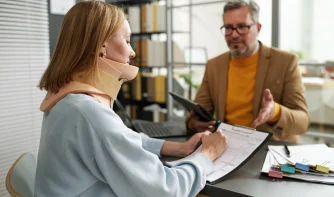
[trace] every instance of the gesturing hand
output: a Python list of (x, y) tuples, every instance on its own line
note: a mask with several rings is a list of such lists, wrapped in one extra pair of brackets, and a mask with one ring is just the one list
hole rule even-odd
[(265, 89), (262, 100), (261, 106), (258, 117), (253, 121), (252, 126), (253, 127), (255, 128), (260, 125), (267, 122), (268, 121), (273, 118), (274, 112), (274, 107), (275, 103), (272, 95), (269, 89)]

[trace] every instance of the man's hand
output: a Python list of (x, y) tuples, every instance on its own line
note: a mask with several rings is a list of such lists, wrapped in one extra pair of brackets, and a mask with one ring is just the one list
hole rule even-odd
[(265, 89), (262, 100), (261, 106), (258, 117), (253, 121), (252, 126), (254, 128), (255, 128), (260, 125), (267, 122), (267, 121), (271, 120), (274, 114), (274, 107), (275, 103), (272, 95), (269, 89)]
[(190, 138), (190, 139), (185, 142), (177, 142), (165, 141), (161, 150), (161, 155), (183, 157), (187, 156), (196, 150), (196, 149), (201, 143), (202, 137), (210, 135), (212, 133), (209, 131), (204, 131), (206, 132), (197, 133)]
[(202, 132), (208, 130), (212, 132), (214, 128), (213, 127), (216, 121), (212, 121), (204, 122), (200, 121), (200, 117), (194, 111), (190, 111), (190, 119), (192, 126), (192, 128), (194, 132)]

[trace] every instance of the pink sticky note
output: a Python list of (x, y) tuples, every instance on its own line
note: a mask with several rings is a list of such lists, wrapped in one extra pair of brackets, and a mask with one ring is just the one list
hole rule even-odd
[(268, 176), (276, 178), (283, 178), (283, 172), (277, 171), (269, 171), (269, 172)]

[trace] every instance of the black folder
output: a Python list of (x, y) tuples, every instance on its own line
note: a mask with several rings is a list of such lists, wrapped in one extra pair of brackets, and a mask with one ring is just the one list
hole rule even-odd
[(211, 114), (198, 104), (195, 103), (183, 97), (172, 92), (169, 92), (173, 99), (179, 103), (185, 108), (189, 111), (193, 110), (193, 111), (197, 112), (196, 113), (200, 118), (200, 120), (206, 122), (214, 120), (213, 116)]

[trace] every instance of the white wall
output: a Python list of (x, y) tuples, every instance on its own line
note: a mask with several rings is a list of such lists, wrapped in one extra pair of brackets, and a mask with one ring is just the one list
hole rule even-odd
[(313, 0), (314, 15), (313, 20), (313, 26), (312, 47), (312, 51), (310, 58), (315, 60), (322, 61), (330, 60), (334, 61), (334, 49), (333, 51), (334, 43), (334, 21), (333, 23), (334, 15), (333, 9), (334, 7), (334, 0)]
[(310, 62), (322, 62), (328, 60), (334, 60), (333, 51), (334, 41), (333, 37), (334, 33), (334, 21), (333, 23), (334, 13), (332, 10), (334, 6), (334, 1), (332, 0), (282, 0), (281, 3), (281, 9), (280, 18), (281, 22), (280, 27), (281, 28), (280, 47), (285, 50), (294, 50), (303, 52), (305, 56), (305, 61)]
[(293, 49), (296, 50), (301, 50), (301, 41), (300, 36), (302, 33), (301, 19), (302, 15), (301, 9), (302, 3), (303, 0), (295, 0), (291, 1), (281, 1), (280, 11), (280, 48), (287, 50)]

